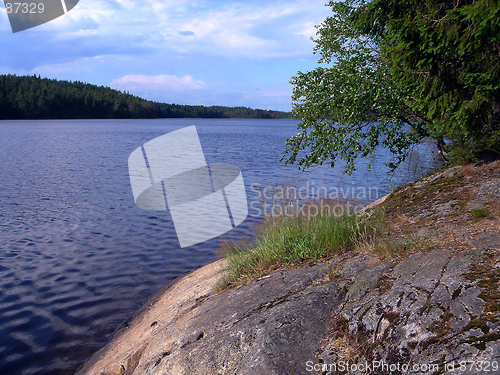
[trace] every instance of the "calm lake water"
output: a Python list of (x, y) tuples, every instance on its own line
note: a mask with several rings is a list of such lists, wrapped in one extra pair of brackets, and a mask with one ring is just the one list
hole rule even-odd
[[(424, 145), (413, 151), (409, 163), (405, 164), (396, 175), (389, 176), (382, 164), (390, 159), (385, 150), (378, 152), (372, 171), (368, 173), (362, 161), (357, 172), (350, 176), (342, 176), (340, 167), (318, 166), (306, 172), (299, 172), (296, 166), (284, 166), (279, 160), (285, 148), (282, 140), (297, 133), (295, 120), (162, 119), (148, 120), (0, 121), (0, 374), (72, 374), (89, 355), (105, 345), (111, 334), (154, 292), (173, 279), (217, 259), (218, 238), (186, 248), (180, 248), (169, 212), (142, 210), (135, 206), (128, 173), (128, 157), (131, 152), (153, 138), (190, 125), (196, 125), (207, 162), (228, 162), (240, 166), (245, 183), (249, 202), (259, 201), (255, 183), (264, 189), (276, 185), (315, 187), (348, 194), (370, 188), (371, 195), (362, 199), (364, 204), (386, 194), (394, 187), (420, 177), (438, 166), (437, 156), (431, 145)], [(248, 220), (224, 236), (237, 239), (248, 236), (254, 223), (258, 220), (258, 212), (250, 208)]]

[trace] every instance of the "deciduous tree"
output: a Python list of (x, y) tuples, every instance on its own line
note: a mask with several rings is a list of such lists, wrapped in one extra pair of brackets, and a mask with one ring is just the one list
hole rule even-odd
[(395, 158), (390, 167), (396, 168), (405, 158), (412, 147), (426, 138), (433, 138), (441, 152), (445, 143), (458, 155), (471, 159), (484, 156), (485, 152), (498, 152), (500, 144), (499, 120), (500, 114), (500, 52), (499, 48), (500, 13), (497, 1), (489, 0), (464, 1), (410, 0), (374, 0), (369, 3), (359, 0), (346, 0), (339, 2), (330, 1), (333, 14), (318, 26), (315, 52), (320, 54), (319, 67), (307, 73), (300, 72), (292, 78), (293, 90), (294, 114), (301, 118), (298, 135), (288, 139), (286, 152), (282, 159), (289, 163), (298, 163), (301, 168), (328, 162), (333, 166), (338, 159), (346, 161), (345, 172), (353, 172), (357, 157), (373, 157), (375, 149), (381, 145), (390, 149)]

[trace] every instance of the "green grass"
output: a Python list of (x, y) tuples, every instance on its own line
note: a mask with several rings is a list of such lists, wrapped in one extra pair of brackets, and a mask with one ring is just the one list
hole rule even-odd
[(227, 257), (228, 267), (221, 282), (222, 287), (261, 275), (278, 267), (296, 264), (316, 260), (336, 254), (342, 251), (352, 249), (358, 243), (372, 237), (378, 230), (382, 222), (382, 216), (379, 212), (371, 215), (347, 215), (336, 217), (330, 214), (304, 215), (295, 210), (293, 215), (289, 215), (276, 218), (269, 217), (264, 220), (256, 231), (252, 243), (224, 243), (221, 251)]
[(482, 218), (487, 216), (488, 212), (487, 208), (478, 208), (476, 209), (472, 209), (471, 212), (476, 219)]

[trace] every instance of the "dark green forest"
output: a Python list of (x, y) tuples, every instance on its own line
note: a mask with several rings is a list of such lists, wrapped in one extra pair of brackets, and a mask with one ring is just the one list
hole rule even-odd
[(114, 119), (137, 118), (243, 118), (276, 119), (291, 118), (291, 114), (286, 112), (236, 107), (189, 105), (170, 104), (148, 101), (136, 96), (103, 86), (98, 86), (77, 81), (62, 81), (34, 76), (0, 75), (0, 120), (11, 119)]

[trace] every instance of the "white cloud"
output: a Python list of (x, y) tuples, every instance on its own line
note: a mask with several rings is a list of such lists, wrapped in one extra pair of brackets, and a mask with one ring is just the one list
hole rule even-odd
[[(208, 9), (194, 8), (185, 13), (185, 17), (177, 15), (170, 17), (167, 12), (160, 17), (161, 26), (160, 33), (167, 46), (184, 53), (200, 53), (214, 56), (235, 57), (241, 57), (261, 60), (269, 58), (311, 55), (312, 46), (309, 38), (315, 35), (314, 25), (323, 21), (328, 11), (323, 1), (279, 1), (275, 2), (229, 2), (217, 8)], [(179, 30), (189, 30), (194, 33), (194, 37), (188, 40), (179, 37)]]
[[(316, 33), (314, 25), (321, 23), (332, 11), (324, 5), (325, 0), (182, 0), (83, 0), (67, 14), (39, 27), (12, 35), (6, 13), (0, 9), (0, 29), (3, 33), (0, 57), (1, 72), (45, 74), (51, 78), (76, 80), (105, 85), (110, 83), (112, 87), (154, 100), (194, 104), (242, 105), (290, 109), (290, 87), (287, 81), (299, 70), (304, 71), (316, 67), (317, 56), (312, 55), (313, 43), (308, 39)], [(253, 92), (254, 87), (260, 87), (262, 92)]]
[(52, 31), (61, 30), (60, 38), (67, 40), (83, 35), (90, 35), (107, 40), (110, 44), (119, 43), (145, 47), (158, 51), (171, 51), (184, 54), (204, 54), (212, 56), (239, 57), (258, 59), (310, 55), (312, 48), (309, 38), (315, 34), (314, 24), (322, 22), (329, 11), (324, 5), (324, 0), (303, 0), (266, 2), (260, 1), (207, 1), (147, 0), (133, 1), (111, 0), (94, 0), (86, 2), (81, 1), (78, 6), (66, 15), (55, 20), (45, 26)]
[[(128, 56), (137, 54), (179, 56), (192, 56), (196, 58), (203, 56), (265, 61), (278, 58), (306, 58), (311, 56), (313, 46), (309, 38), (315, 34), (314, 25), (322, 22), (330, 11), (324, 4), (324, 0), (278, 0), (271, 2), (264, 1), (142, 0), (131, 1), (119, 0), (92, 0), (82, 1), (67, 14), (41, 26), (17, 35), (7, 39), (13, 39), (11, 52), (0, 61), (7, 65), (30, 69), (52, 63), (61, 63), (61, 55), (70, 60), (106, 54)], [(39, 56), (23, 63), (18, 56), (28, 46), (45, 51), (45, 56)], [(8, 21), (5, 13), (0, 25), (7, 29)]]
[(123, 90), (127, 90), (127, 88), (134, 90), (138, 89), (163, 90), (178, 91), (199, 90), (205, 88), (206, 84), (201, 80), (195, 80), (191, 75), (186, 75), (182, 77), (178, 77), (174, 75), (160, 75), (156, 76), (140, 75), (127, 75), (121, 78), (115, 79), (111, 82), (110, 87), (111, 87)]

